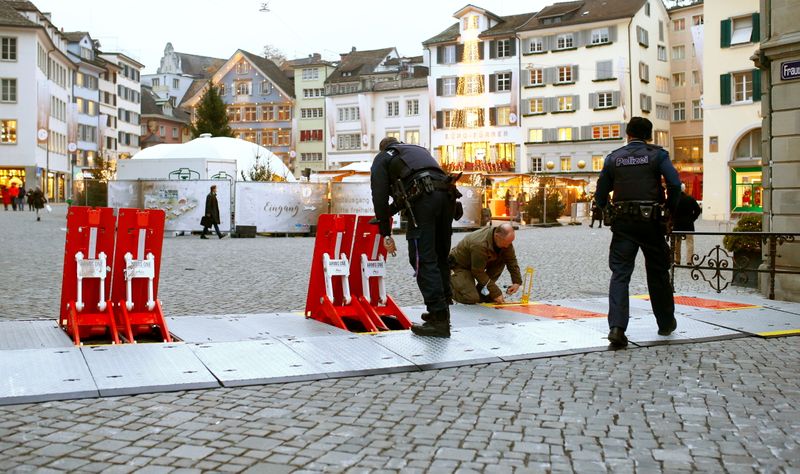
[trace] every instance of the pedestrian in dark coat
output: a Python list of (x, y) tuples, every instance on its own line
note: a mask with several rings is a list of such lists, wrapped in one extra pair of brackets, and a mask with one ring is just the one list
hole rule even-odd
[(17, 199), (17, 209), (20, 211), (24, 211), (25, 203), (25, 201), (27, 197), (27, 193), (24, 187), (24, 184), (21, 184), (19, 189), (19, 193)]
[(36, 187), (32, 194), (31, 198), (31, 202), (36, 212), (36, 220), (41, 221), (39, 214), (39, 210), (44, 208), (47, 200), (44, 194), (39, 187)]
[(216, 193), (216, 185), (212, 185), (206, 199), (204, 216), (202, 220), (203, 230), (201, 235), (201, 239), (207, 239), (206, 235), (212, 224), (219, 239), (225, 238), (226, 234), (220, 232), (219, 228), (220, 220), (219, 208)]
[(595, 221), (599, 221), (599, 228), (602, 228), (603, 220), (603, 210), (597, 204), (593, 199), (591, 210), (591, 220), (590, 227), (594, 228), (593, 227)]
[[(672, 220), (674, 231), (685, 231), (694, 232), (695, 228), (694, 223), (703, 211), (694, 198), (685, 192), (685, 184), (681, 184), (681, 193), (675, 213)], [(687, 263), (691, 263), (692, 257), (694, 254), (694, 235), (686, 235)], [(681, 243), (683, 239), (678, 238), (675, 240), (674, 257), (675, 263), (681, 265)]]

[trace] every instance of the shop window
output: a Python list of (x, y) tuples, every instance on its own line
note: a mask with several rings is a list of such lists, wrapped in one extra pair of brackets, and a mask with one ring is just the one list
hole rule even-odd
[(762, 212), (762, 199), (763, 195), (762, 178), (762, 172), (761, 168), (731, 168), (731, 175), (732, 191), (731, 202), (732, 212)]
[(592, 171), (601, 171), (603, 167), (604, 163), (604, 157), (601, 155), (593, 155), (592, 158)]

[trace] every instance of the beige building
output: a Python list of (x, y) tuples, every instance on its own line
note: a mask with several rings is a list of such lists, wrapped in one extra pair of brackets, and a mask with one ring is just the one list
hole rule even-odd
[[(761, 0), (761, 36), (760, 53), (756, 59), (763, 72), (762, 89), (763, 140), (762, 153), (764, 193), (764, 230), (772, 232), (800, 232), (800, 155), (797, 151), (800, 147), (800, 12), (796, 0)], [(800, 301), (800, 275), (787, 275), (776, 276), (775, 295), (777, 299)], [(779, 249), (776, 269), (798, 272), (800, 268), (800, 243), (783, 244)], [(769, 287), (762, 284), (762, 290), (766, 295)]]
[(325, 81), (335, 69), (335, 65), (328, 61), (323, 60), (319, 54), (313, 54), (306, 58), (289, 61), (283, 67), (289, 66), (293, 69), (295, 94), (296, 99), (294, 116), (297, 120), (292, 132), (296, 134), (295, 160), (297, 164), (294, 175), (299, 176), (306, 169), (310, 169), (315, 172), (327, 169), (326, 162), (325, 101), (324, 95)]
[(759, 39), (759, 4), (757, 0), (707, 1), (704, 6), (704, 44), (701, 61), (704, 67), (703, 78), (704, 131), (703, 150), (703, 218), (710, 220), (728, 220), (743, 213), (761, 213), (763, 205), (761, 127), (761, 74), (750, 58), (757, 51)]
[(666, 117), (671, 121), (670, 130), (672, 139), (671, 158), (680, 175), (681, 180), (687, 187), (686, 192), (698, 200), (702, 200), (703, 160), (703, 109), (702, 105), (703, 83), (703, 71), (698, 51), (702, 46), (704, 25), (703, 2), (699, 1), (690, 5), (673, 8), (669, 11), (670, 21), (668, 26), (669, 42), (669, 51), (658, 52), (662, 55), (668, 55), (670, 63), (670, 77), (655, 77), (659, 92), (669, 92), (670, 103), (656, 103), (656, 113), (660, 119)]

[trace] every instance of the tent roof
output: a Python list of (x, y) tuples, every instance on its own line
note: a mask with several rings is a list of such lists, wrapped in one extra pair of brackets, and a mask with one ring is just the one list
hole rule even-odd
[[(241, 139), (225, 137), (200, 137), (186, 143), (180, 144), (161, 144), (146, 148), (134, 155), (131, 159), (177, 159), (198, 158), (215, 160), (216, 159), (235, 159), (237, 163), (237, 171), (247, 173), (252, 167), (257, 157), (266, 161), (272, 172), (277, 174), (289, 182), (297, 181), (282, 160), (266, 148)], [(240, 174), (237, 179), (241, 178)]]

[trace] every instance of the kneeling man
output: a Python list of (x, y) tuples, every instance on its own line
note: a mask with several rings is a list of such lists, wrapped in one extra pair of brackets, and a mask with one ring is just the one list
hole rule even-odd
[(450, 252), (449, 259), (452, 270), (451, 281), (454, 301), (464, 304), (473, 304), (484, 302), (504, 303), (504, 297), (496, 282), (507, 266), (512, 282), (506, 293), (510, 295), (518, 291), (522, 280), (513, 245), (515, 232), (511, 224), (505, 223), (497, 227), (486, 227), (470, 233)]

